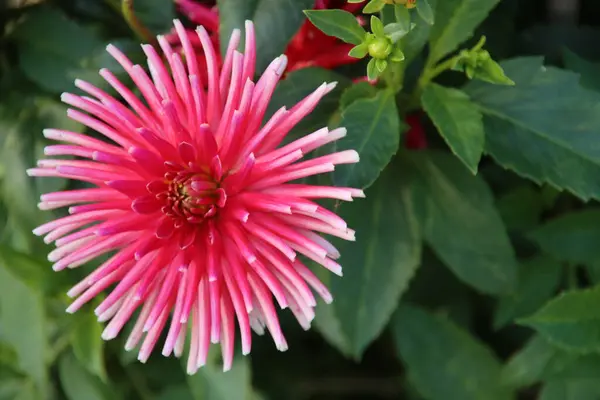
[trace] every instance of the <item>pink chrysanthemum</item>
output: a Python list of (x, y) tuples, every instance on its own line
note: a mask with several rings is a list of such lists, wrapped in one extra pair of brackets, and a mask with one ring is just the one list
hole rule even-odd
[[(290, 308), (303, 328), (309, 329), (316, 303), (310, 286), (328, 303), (333, 299), (327, 289), (296, 256), (301, 254), (341, 276), (338, 252), (320, 233), (354, 241), (354, 233), (343, 220), (310, 199), (326, 198), (350, 201), (365, 194), (359, 189), (315, 186), (288, 182), (333, 170), (336, 164), (358, 162), (356, 151), (344, 151), (302, 161), (304, 155), (345, 135), (345, 129), (322, 129), (281, 147), (282, 139), (336, 84), (325, 83), (291, 109), (281, 108), (262, 126), (262, 121), (272, 93), (286, 65), (286, 56), (277, 57), (254, 84), (255, 44), (252, 22), (246, 22), (246, 41), (244, 55), (236, 50), (241, 32), (234, 31), (221, 71), (217, 66), (215, 50), (204, 27), (197, 31), (206, 58), (198, 61), (181, 23), (174, 21), (185, 51), (185, 62), (163, 37), (158, 38), (166, 64), (153, 46), (143, 45), (151, 76), (112, 45), (106, 49), (127, 72), (143, 96), (142, 101), (106, 68), (99, 73), (125, 101), (125, 105), (92, 84), (77, 80), (75, 85), (90, 96), (63, 94), (62, 101), (76, 108), (67, 110), (70, 117), (108, 138), (108, 142), (65, 130), (46, 129), (44, 136), (62, 143), (45, 147), (47, 156), (75, 156), (75, 159), (44, 159), (28, 172), (30, 176), (71, 178), (92, 184), (91, 188), (43, 194), (39, 208), (46, 210), (69, 206), (69, 215), (36, 228), (33, 232), (58, 247), (48, 255), (54, 269), (75, 268), (106, 253), (115, 253), (67, 294), (75, 299), (67, 310), (72, 313), (106, 289), (113, 289), (96, 309), (99, 321), (110, 321), (101, 336), (105, 339), (115, 338), (137, 309), (141, 310), (125, 346), (129, 351), (141, 343), (138, 360), (146, 361), (164, 328), (168, 330), (162, 353), (181, 355), (187, 331), (191, 331), (188, 367), (190, 374), (205, 364), (210, 343), (221, 343), (225, 371), (233, 364), (235, 320), (239, 327), (243, 354), (251, 352), (251, 328), (260, 334), (266, 326), (279, 350), (287, 348), (271, 296), (281, 308)], [(199, 63), (206, 64), (208, 89), (202, 89)]]

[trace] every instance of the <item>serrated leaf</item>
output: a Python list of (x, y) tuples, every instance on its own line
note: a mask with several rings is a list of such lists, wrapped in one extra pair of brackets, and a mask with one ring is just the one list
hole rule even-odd
[(43, 300), (41, 293), (35, 292), (24, 284), (0, 264), (0, 337), (13, 348), (16, 353), (18, 361), (16, 367), (25, 372), (31, 377), (39, 393), (45, 393), (47, 382), (46, 357), (48, 351), (46, 333), (46, 319)]
[(600, 303), (600, 285), (593, 288), (565, 292), (548, 302), (545, 306), (534, 314), (517, 322), (534, 329), (554, 344), (560, 347), (577, 353), (600, 352), (600, 314), (597, 308), (590, 305)]
[(317, 322), (319, 329), (327, 339), (343, 353), (356, 359), (360, 359), (367, 346), (378, 336), (386, 325), (400, 297), (419, 264), (421, 250), (420, 231), (415, 217), (408, 187), (396, 178), (391, 165), (382, 174), (375, 184), (366, 191), (366, 199), (340, 205), (339, 214), (357, 233), (357, 242), (331, 241), (342, 254), (340, 261), (344, 268), (344, 278), (330, 277), (331, 292), (335, 300), (332, 304), (318, 309)]
[(371, 98), (375, 96), (379, 92), (377, 88), (368, 82), (363, 81), (354, 84), (346, 89), (345, 89), (340, 98), (340, 108), (345, 109), (357, 100), (367, 98)]
[(580, 57), (575, 53), (567, 49), (563, 49), (563, 60), (567, 69), (580, 74), (580, 83), (583, 87), (600, 92), (600, 63), (592, 62)]
[(100, 381), (89, 373), (86, 368), (79, 364), (76, 358), (70, 352), (61, 356), (58, 365), (60, 380), (68, 400), (112, 400), (118, 398), (111, 394), (108, 388), (102, 385)]
[(494, 327), (500, 328), (512, 320), (529, 315), (538, 309), (554, 294), (560, 283), (562, 275), (562, 267), (558, 262), (548, 257), (540, 256), (521, 263), (519, 270), (518, 288), (513, 294), (500, 298), (494, 318)]
[[(289, 41), (299, 29), (305, 19), (302, 11), (314, 6), (314, 0), (227, 0), (217, 0), (220, 19), (219, 30), (221, 49), (221, 53), (225, 55), (232, 30), (236, 28), (244, 32), (245, 20), (252, 20), (255, 26), (257, 55), (256, 66), (257, 74), (261, 73), (273, 59), (284, 53), (286, 47)], [(243, 42), (239, 48), (243, 48)]]
[(415, 189), (417, 204), (421, 204), (425, 216), (424, 237), (437, 255), (462, 281), (485, 293), (497, 294), (510, 293), (517, 287), (517, 268), (513, 250), (502, 221), (495, 207), (492, 194), (485, 181), (473, 175), (452, 155), (437, 151), (421, 151), (406, 154), (408, 164), (406, 172), (410, 173), (411, 183)]
[(398, 354), (405, 364), (412, 379), (422, 396), (430, 400), (460, 399), (465, 400), (504, 400), (513, 398), (511, 390), (501, 384), (501, 365), (490, 349), (444, 317), (432, 315), (417, 307), (401, 305), (393, 317), (392, 328)]
[(500, 0), (446, 0), (438, 2), (435, 10), (436, 20), (431, 30), (430, 43), (430, 53), (429, 58), (432, 65), (448, 54), (457, 49), (460, 44), (470, 38), (473, 34), (475, 30), (497, 4)]
[(465, 93), (459, 90), (445, 87), (433, 83), (426, 86), (422, 96), (422, 105), (442, 136), (453, 152), (469, 169), (473, 174), (477, 173), (478, 164), (483, 151), (485, 135), (481, 113)]
[(530, 57), (514, 59), (501, 64), (505, 71), (516, 83), (515, 87), (497, 86), (475, 81), (466, 86), (465, 90), (485, 115), (484, 120), (486, 135), (485, 150), (500, 164), (538, 183), (547, 182), (556, 187), (566, 189), (585, 200), (600, 197), (600, 181), (596, 178), (600, 172), (600, 148), (591, 144), (596, 143), (600, 137), (600, 115), (597, 111), (600, 100), (600, 94), (583, 89), (578, 84), (578, 77), (573, 73), (542, 65), (542, 58)]
[(101, 337), (101, 334), (103, 329), (93, 313), (89, 312), (81, 312), (78, 319), (75, 323), (75, 327), (72, 333), (72, 345), (74, 354), (80, 363), (88, 369), (88, 371), (97, 376), (105, 382), (107, 378), (104, 363), (104, 342)]
[(528, 237), (534, 241), (543, 251), (548, 253), (561, 260), (569, 261), (574, 263), (593, 264), (600, 262), (600, 248), (597, 243), (600, 243), (600, 210), (594, 209), (588, 209), (564, 214), (550, 221), (530, 232)]
[(399, 145), (401, 130), (406, 129), (405, 124), (401, 126), (397, 111), (393, 92), (388, 90), (382, 90), (375, 97), (368, 99), (359, 99), (343, 110), (340, 125), (347, 129), (347, 136), (335, 143), (335, 151), (352, 149), (357, 151), (361, 159), (359, 163), (337, 166), (333, 176), (336, 186), (346, 186), (360, 188), (367, 188), (376, 180), (380, 173), (390, 161), (397, 150)]

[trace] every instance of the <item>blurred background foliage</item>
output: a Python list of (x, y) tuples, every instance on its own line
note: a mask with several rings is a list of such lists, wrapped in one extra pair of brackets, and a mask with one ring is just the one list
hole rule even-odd
[[(377, 254), (376, 262), (362, 269), (348, 270), (343, 280), (323, 275), (324, 282), (330, 282), (337, 299), (331, 307), (319, 308), (316, 328), (305, 333), (287, 312), (281, 315), (290, 350), (279, 354), (268, 337), (255, 337), (252, 356), (237, 358), (232, 371), (223, 375), (215, 348), (211, 363), (192, 377), (185, 374), (179, 359), (153, 355), (146, 365), (138, 363), (134, 354), (124, 352), (122, 337), (106, 343), (100, 339), (102, 327), (94, 318), (92, 305), (73, 315), (66, 314), (66, 291), (98, 263), (55, 274), (44, 256), (51, 250), (30, 230), (64, 211), (42, 212), (35, 207), (41, 193), (75, 187), (75, 183), (60, 179), (32, 180), (24, 174), (44, 152), (43, 127), (60, 127), (78, 132), (84, 128), (66, 118), (66, 107), (58, 101), (63, 91), (76, 91), (72, 81), (77, 77), (106, 88), (97, 72), (100, 67), (121, 73), (103, 48), (113, 42), (135, 59), (143, 59), (139, 43), (122, 17), (117, 0), (0, 0), (0, 399), (139, 400), (207, 399), (214, 400), (261, 399), (406, 399), (493, 400), (497, 399), (600, 400), (600, 290), (578, 290), (600, 282), (600, 213), (595, 200), (587, 202), (546, 185), (538, 186), (484, 158), (479, 172), (491, 189), (493, 199), (484, 187), (463, 185), (463, 174), (447, 156), (430, 157), (417, 151), (395, 159), (376, 184), (399, 187), (377, 199), (383, 207), (393, 206), (390, 200), (407, 195), (403, 185), (417, 181), (418, 191), (436, 206), (438, 226), (427, 228), (425, 245), (404, 228), (421, 224), (422, 203), (391, 218), (389, 223), (370, 231), (359, 208), (344, 210), (352, 225), (358, 225), (358, 250), (343, 254), (342, 262), (361, 256), (361, 246), (402, 236), (399, 262), (411, 267), (399, 276), (386, 270), (391, 254)], [(487, 48), (496, 60), (533, 55), (545, 56), (546, 63), (581, 73), (581, 85), (593, 91), (600, 89), (600, 5), (599, 1), (502, 0), (479, 27), (475, 36), (487, 35)], [(510, 244), (490, 236), (491, 246), (512, 246), (518, 258), (518, 287), (507, 296), (499, 283), (472, 270), (473, 257), (487, 233), (477, 228), (455, 231), (456, 225), (468, 224), (474, 208), (484, 214), (495, 208), (509, 232)], [(334, 74), (357, 76), (356, 69), (344, 67), (335, 72), (321, 70), (291, 74), (276, 94), (275, 102), (287, 103)], [(168, 32), (178, 12), (169, 0), (135, 0), (135, 12), (155, 34)], [(297, 29), (302, 7), (288, 15), (275, 10), (290, 5), (284, 0), (261, 0), (260, 14), (253, 17), (267, 21), (282, 18), (269, 26), (272, 41), (290, 40), (285, 18), (295, 18)], [(324, 126), (337, 111), (342, 90), (351, 83), (341, 77), (341, 88), (303, 127)], [(443, 248), (455, 234), (467, 250), (448, 266), (432, 248)], [(422, 117), (431, 147), (445, 148), (433, 125)], [(410, 88), (424, 61), (417, 56), (408, 69), (406, 86)], [(463, 84), (457, 75), (445, 74), (438, 80), (446, 85)], [(234, 18), (244, 0), (231, 0), (227, 10)], [(565, 95), (558, 87), (542, 94), (551, 97)], [(285, 43), (276, 43), (268, 50), (277, 54)], [(432, 181), (446, 178), (453, 188)], [(519, 325), (514, 321), (536, 314)], [(471, 205), (472, 194), (482, 202)], [(528, 72), (508, 67), (515, 74)], [(600, 140), (587, 145), (600, 147)], [(411, 163), (427, 169), (410, 168)]]

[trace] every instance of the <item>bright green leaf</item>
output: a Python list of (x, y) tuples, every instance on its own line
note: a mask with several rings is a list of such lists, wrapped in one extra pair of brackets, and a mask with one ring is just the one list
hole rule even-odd
[(409, 162), (407, 170), (411, 175), (411, 181), (416, 191), (416, 202), (422, 206), (425, 212), (424, 237), (435, 252), (461, 280), (483, 292), (494, 294), (510, 293), (516, 288), (517, 278), (517, 268), (513, 250), (501, 219), (495, 207), (491, 191), (483, 180), (470, 174), (466, 168), (452, 155), (436, 151), (421, 151), (404, 155)]
[(436, 20), (431, 29), (430, 44), (430, 53), (429, 58), (433, 64), (438, 61), (448, 54), (457, 49), (460, 44), (470, 38), (474, 33), (476, 27), (486, 18), (488, 14), (497, 4), (500, 0), (446, 0), (437, 2), (437, 6), (435, 9)]
[(519, 323), (533, 328), (554, 344), (567, 350), (579, 353), (594, 352), (600, 352), (600, 314), (594, 304), (600, 303), (600, 285), (590, 289), (576, 290), (563, 293), (549, 302), (541, 309), (531, 316), (520, 320)]
[(365, 43), (361, 43), (361, 44), (354, 47), (349, 51), (348, 55), (355, 58), (361, 59), (365, 57), (368, 53), (368, 45)]
[(378, 12), (382, 10), (385, 5), (385, 1), (381, 0), (370, 0), (364, 8), (362, 13), (369, 14), (370, 14)]
[(405, 364), (412, 379), (420, 393), (429, 400), (446, 400), (450, 399), (471, 400), (508, 400), (513, 398), (511, 390), (501, 384), (501, 365), (491, 350), (482, 343), (444, 317), (434, 316), (419, 308), (405, 305), (401, 305), (393, 317), (392, 328), (398, 354)]
[[(245, 20), (250, 20), (254, 22), (256, 36), (257, 58), (256, 65), (257, 73), (261, 73), (269, 64), (272, 60), (283, 53), (289, 41), (296, 33), (305, 20), (302, 10), (310, 8), (314, 5), (314, 0), (295, 0), (291, 1), (271, 0), (216, 0), (219, 11), (219, 32), (221, 48), (221, 54), (225, 54), (232, 31), (236, 28), (244, 31)], [(243, 48), (242, 42), (239, 48)]]
[(478, 164), (483, 151), (485, 136), (481, 113), (465, 93), (459, 90), (445, 87), (435, 84), (429, 84), (425, 89), (422, 96), (423, 107), (452, 151), (469, 169), (473, 174), (477, 173)]
[(560, 283), (562, 275), (562, 267), (559, 263), (548, 257), (540, 256), (522, 263), (519, 267), (519, 281), (517, 290), (513, 293), (499, 299), (498, 306), (494, 318), (494, 325), (498, 328), (517, 318), (523, 317), (534, 312), (542, 306), (556, 291)]
[(75, 327), (72, 333), (72, 344), (74, 353), (80, 363), (86, 367), (89, 371), (105, 381), (106, 375), (103, 356), (104, 342), (101, 337), (102, 327), (92, 312), (82, 312), (78, 315), (78, 319), (75, 323)]
[(359, 99), (343, 110), (340, 125), (347, 129), (347, 136), (335, 143), (336, 151), (352, 149), (357, 151), (361, 159), (359, 163), (337, 166), (333, 176), (335, 184), (339, 186), (347, 186), (361, 188), (366, 188), (372, 184), (397, 151), (401, 132), (404, 126), (401, 126), (392, 91), (382, 90), (374, 98), (364, 99)]
[(335, 9), (330, 10), (307, 10), (303, 12), (313, 24), (327, 35), (336, 37), (348, 43), (358, 45), (362, 43), (365, 37), (365, 32), (358, 22), (356, 18), (352, 13), (343, 10)]
[(317, 315), (318, 327), (327, 339), (345, 354), (359, 360), (367, 346), (378, 336), (386, 325), (400, 297), (419, 264), (421, 251), (420, 231), (414, 213), (409, 188), (396, 178), (394, 167), (390, 165), (372, 187), (366, 191), (366, 199), (343, 204), (339, 208), (338, 213), (357, 233), (356, 242), (337, 240), (331, 241), (342, 255), (339, 261), (343, 266), (344, 278), (330, 277), (329, 286), (335, 301), (323, 309), (319, 307), (318, 314), (323, 310), (325, 315)]
[(372, 14), (370, 21), (371, 29), (372, 33), (374, 33), (376, 37), (381, 37), (385, 36), (384, 27), (382, 22), (377, 16), (373, 15)]
[(578, 84), (578, 75), (551, 67), (543, 67), (540, 57), (515, 59), (501, 64), (507, 73), (516, 83), (516, 87), (498, 86), (475, 81), (466, 86), (466, 91), (485, 115), (486, 144), (485, 149), (498, 163), (538, 183), (547, 182), (556, 187), (566, 189), (584, 199), (600, 198), (600, 182), (597, 178), (600, 173), (600, 147), (593, 145), (600, 139), (600, 114), (598, 110), (600, 94), (582, 89)]
[(545, 224), (532, 231), (529, 236), (541, 249), (559, 259), (576, 263), (592, 264), (600, 262), (600, 210), (589, 209), (565, 214), (551, 220)]
[(379, 72), (376, 66), (376, 59), (373, 58), (368, 62), (367, 67), (367, 76), (370, 81), (372, 81), (376, 80), (379, 76)]

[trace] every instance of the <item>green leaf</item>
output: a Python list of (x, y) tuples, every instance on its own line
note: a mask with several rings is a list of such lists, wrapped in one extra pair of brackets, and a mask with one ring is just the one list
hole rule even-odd
[(423, 107), (452, 151), (469, 169), (473, 174), (477, 173), (478, 164), (483, 151), (485, 135), (481, 113), (465, 93), (459, 90), (445, 87), (435, 84), (428, 84), (425, 89), (422, 96)]
[(163, 390), (157, 398), (157, 400), (195, 400), (187, 386), (183, 385), (178, 385), (176, 386), (170, 386)]
[(596, 178), (600, 172), (600, 149), (592, 144), (597, 142), (600, 137), (600, 114), (597, 110), (600, 102), (600, 94), (583, 89), (578, 84), (578, 75), (551, 67), (544, 67), (539, 57), (513, 59), (502, 64), (507, 73), (516, 83), (516, 87), (498, 86), (473, 81), (465, 89), (484, 114), (484, 123), (486, 134), (486, 150), (499, 164), (538, 183), (546, 182), (558, 188), (567, 189), (583, 199), (600, 198), (600, 181)]
[(522, 185), (512, 189), (508, 192), (497, 198), (496, 205), (504, 223), (509, 231), (514, 230), (519, 231), (531, 229), (539, 224), (544, 207), (544, 199), (542, 193), (535, 189), (529, 185)]
[(373, 34), (377, 37), (385, 37), (384, 26), (382, 22), (377, 16), (373, 15), (372, 15), (370, 20), (371, 30)]
[(406, 32), (410, 31), (411, 25), (411, 16), (409, 10), (405, 6), (397, 3), (394, 7), (394, 14), (396, 23), (400, 25)]
[[(296, 33), (305, 20), (302, 10), (310, 8), (314, 5), (314, 0), (295, 0), (291, 1), (271, 0), (217, 0), (220, 19), (219, 30), (221, 49), (221, 54), (225, 54), (232, 31), (236, 28), (244, 32), (244, 26), (246, 19), (254, 22), (256, 37), (257, 58), (256, 62), (257, 74), (261, 73), (273, 59), (284, 53), (285, 48), (290, 40)], [(243, 48), (242, 42), (239, 48)]]
[(382, 10), (385, 5), (385, 1), (381, 0), (370, 0), (364, 8), (362, 13), (369, 14), (370, 14), (378, 12)]
[(251, 367), (248, 358), (236, 358), (233, 363), (232, 369), (227, 372), (223, 372), (218, 360), (220, 356), (220, 352), (213, 347), (209, 353), (209, 360), (206, 365), (197, 371), (196, 374), (187, 376), (188, 384), (194, 399), (199, 400), (242, 400), (251, 399), (254, 393), (251, 384)]
[(549, 366), (561, 351), (553, 346), (539, 334), (530, 339), (519, 352), (513, 355), (503, 367), (502, 372), (502, 380), (508, 387), (519, 388), (529, 386), (539, 381), (544, 377)]
[(473, 400), (507, 400), (513, 398), (511, 390), (501, 384), (501, 366), (492, 351), (483, 344), (444, 317), (432, 315), (417, 307), (401, 305), (393, 317), (392, 328), (398, 354), (405, 364), (412, 379), (420, 393), (429, 400), (446, 400), (450, 399)]
[(371, 98), (378, 94), (379, 90), (373, 85), (368, 82), (361, 81), (361, 82), (356, 83), (346, 89), (342, 94), (340, 98), (340, 108), (345, 109), (356, 101), (360, 99)]
[(265, 122), (271, 116), (280, 108), (285, 106), (289, 109), (311, 93), (324, 83), (337, 82), (336, 88), (321, 100), (317, 108), (300, 122), (296, 126), (286, 140), (293, 140), (306, 135), (323, 127), (328, 126), (333, 114), (337, 111), (340, 97), (345, 88), (351, 84), (351, 81), (343, 76), (332, 71), (319, 68), (305, 68), (293, 72), (288, 75), (284, 81), (277, 85), (266, 112)]
[(368, 53), (368, 45), (365, 43), (361, 43), (361, 44), (354, 47), (349, 51), (348, 55), (355, 58), (361, 59), (365, 57)]
[[(428, 42), (432, 26), (427, 23), (419, 14), (413, 14), (415, 19), (413, 28), (410, 33), (401, 39), (401, 47), (406, 57), (406, 61), (409, 62), (416, 58), (420, 54), (427, 43)], [(432, 9), (436, 9), (437, 0), (429, 0), (429, 4), (431, 5)]]
[(111, 400), (115, 399), (114, 394), (111, 394), (107, 387), (103, 386), (100, 381), (90, 374), (85, 367), (78, 363), (76, 358), (69, 352), (63, 355), (59, 361), (59, 373), (61, 384), (67, 396), (68, 400)]
[(559, 263), (548, 257), (540, 256), (522, 263), (519, 267), (519, 282), (517, 290), (512, 294), (499, 299), (498, 306), (494, 318), (494, 325), (497, 329), (517, 318), (523, 317), (531, 314), (541, 307), (556, 291), (560, 283), (562, 272), (562, 267)]
[(5, 245), (0, 245), (0, 266), (8, 270), (17, 278), (28, 286), (31, 290), (49, 295), (57, 294), (66, 287), (67, 282), (66, 277), (52, 271), (50, 263), (45, 260), (40, 260)]
[(415, 190), (417, 204), (421, 204), (425, 212), (424, 237), (435, 252), (461, 280), (485, 293), (496, 294), (511, 293), (517, 286), (517, 268), (513, 250), (502, 221), (495, 207), (492, 194), (485, 181), (473, 175), (452, 155), (436, 151), (421, 151), (405, 154), (409, 163), (407, 170)]
[(541, 309), (531, 316), (517, 322), (533, 328), (554, 344), (564, 349), (579, 353), (600, 352), (600, 314), (594, 304), (600, 303), (600, 285), (590, 289), (576, 290), (563, 293), (549, 302)]
[(550, 221), (534, 230), (528, 235), (543, 251), (548, 253), (561, 260), (569, 261), (575, 263), (592, 264), (600, 262), (600, 248), (597, 243), (600, 243), (600, 210), (591, 209), (564, 214)]
[(47, 354), (46, 321), (43, 299), (39, 292), (34, 292), (0, 264), (0, 337), (13, 348), (16, 353), (18, 360), (17, 366), (20, 370), (25, 371), (31, 377), (40, 393), (45, 393), (47, 382), (46, 359)]
[(103, 44), (94, 32), (83, 27), (68, 18), (54, 8), (40, 7), (27, 14), (27, 19), (15, 30), (14, 35), (18, 42), (19, 60), (20, 67), (29, 78), (45, 89), (55, 92), (60, 92), (74, 89), (74, 79), (79, 77), (81, 71), (85, 71), (95, 53), (103, 48)]
[(479, 24), (486, 18), (488, 14), (497, 4), (500, 0), (446, 0), (439, 1), (435, 10), (436, 18), (435, 24), (432, 26), (430, 40), (430, 52), (429, 59), (431, 64), (434, 64), (448, 54), (457, 49), (460, 44), (470, 38)]
[(335, 143), (336, 151), (353, 149), (357, 151), (361, 159), (359, 163), (338, 166), (334, 172), (334, 181), (337, 186), (346, 186), (360, 188), (367, 188), (376, 180), (380, 173), (390, 161), (398, 149), (401, 130), (405, 129), (404, 125), (401, 126), (397, 111), (393, 92), (388, 90), (382, 90), (373, 98), (357, 100), (343, 110), (340, 125), (347, 129), (347, 137)]
[(367, 76), (370, 81), (374, 81), (375, 80), (379, 77), (380, 73), (376, 66), (376, 59), (373, 58), (368, 62), (367, 67)]
[(600, 63), (592, 62), (580, 57), (575, 53), (567, 49), (563, 49), (563, 60), (566, 68), (579, 74), (580, 74), (580, 83), (583, 87), (600, 92)]
[[(366, 32), (360, 25), (355, 16), (351, 13), (343, 10), (335, 9), (330, 10), (308, 10), (304, 11), (309, 20), (318, 28), (327, 35), (336, 37), (348, 43), (358, 45), (362, 43), (365, 37)], [(372, 18), (371, 23), (374, 23)]]
[(342, 254), (340, 261), (344, 268), (344, 278), (331, 278), (330, 287), (335, 302), (324, 308), (319, 308), (317, 314), (317, 323), (320, 330), (329, 341), (343, 353), (359, 360), (366, 348), (381, 332), (386, 325), (401, 295), (406, 289), (419, 264), (421, 251), (420, 235), (411, 200), (409, 188), (396, 178), (393, 166), (389, 166), (373, 186), (366, 191), (366, 199), (340, 205), (339, 214), (357, 234), (356, 243), (337, 240), (331, 241)]
[(417, 0), (417, 5), (416, 9), (420, 17), (426, 22), (430, 25), (434, 25), (434, 16), (432, 8), (428, 0), (419, 0), (418, 2)]
[(560, 380), (547, 382), (542, 388), (539, 399), (542, 400), (597, 400), (600, 396), (600, 383), (597, 378), (586, 378), (582, 379)]
[(74, 353), (79, 362), (88, 369), (88, 371), (97, 376), (105, 382), (107, 378), (104, 363), (104, 342), (101, 337), (102, 327), (92, 312), (87, 312), (83, 311), (78, 314), (78, 319), (72, 334), (72, 344)]
[(156, 35), (165, 33), (170, 31), (173, 26), (173, 19), (176, 18), (175, 7), (175, 2), (166, 2), (163, 0), (136, 0), (132, 2), (136, 17), (140, 19), (140, 21)]

